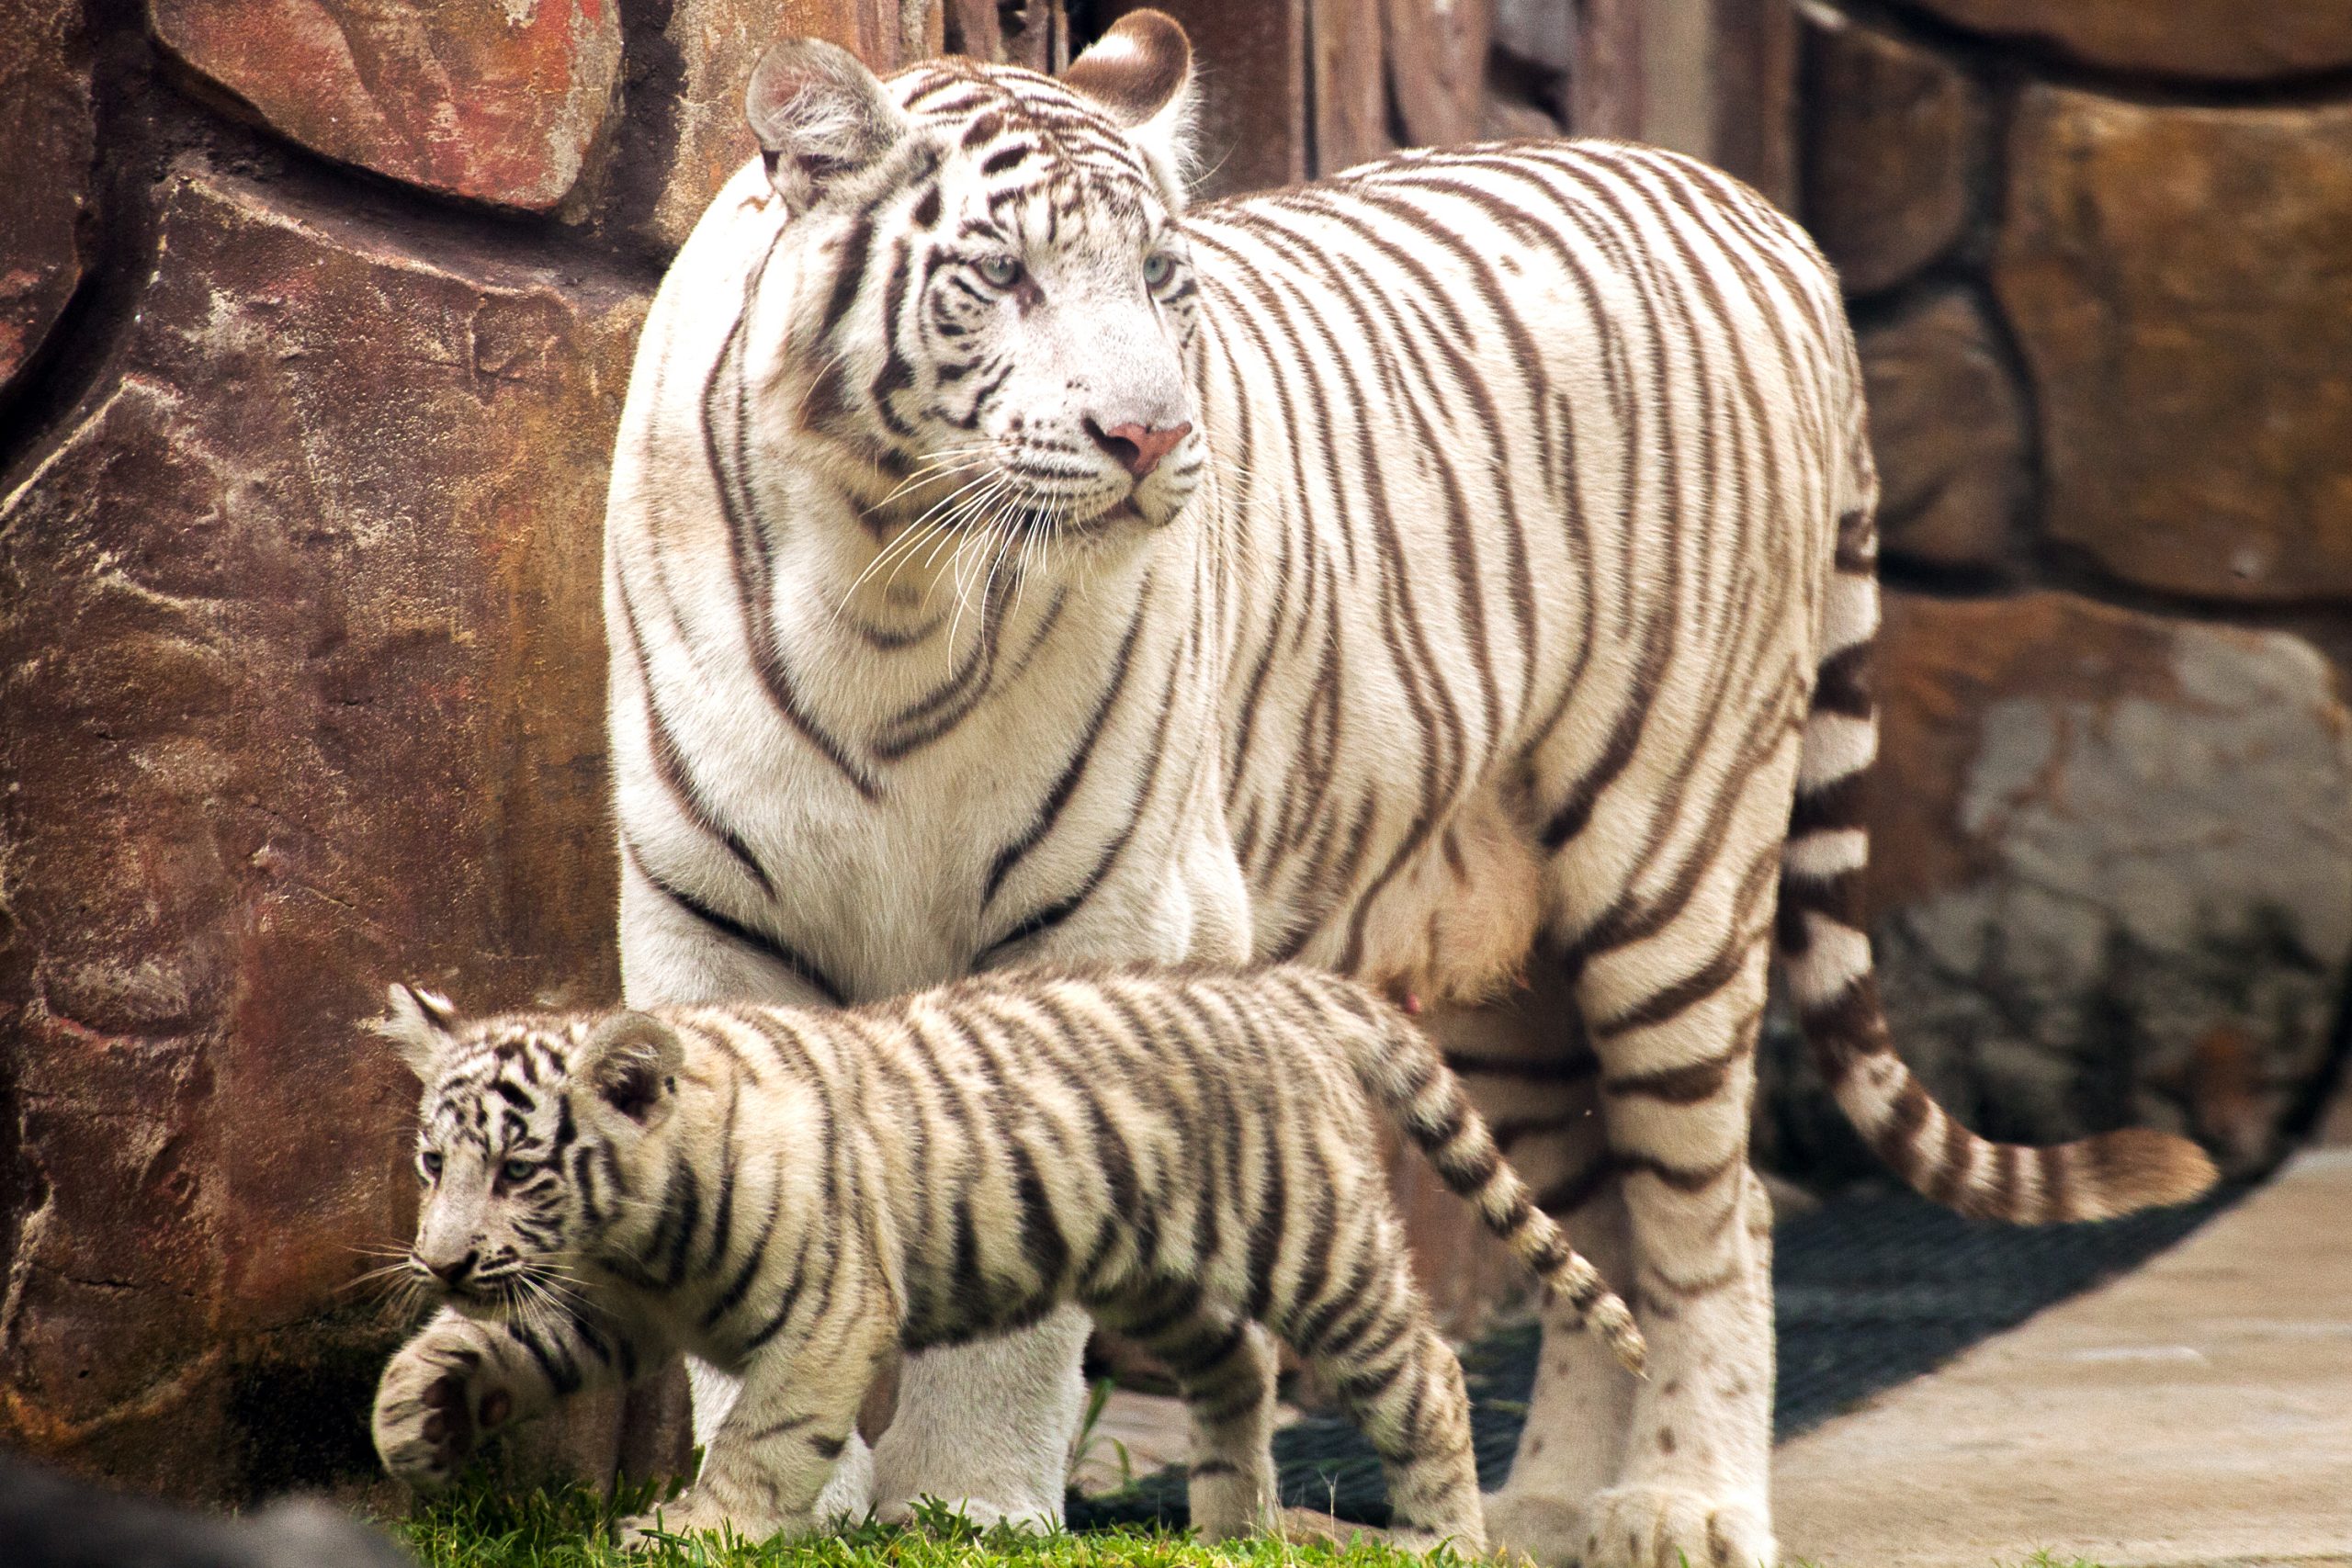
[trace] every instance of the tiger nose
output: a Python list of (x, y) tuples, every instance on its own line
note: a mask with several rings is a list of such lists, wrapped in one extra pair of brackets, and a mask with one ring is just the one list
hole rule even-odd
[(452, 1260), (424, 1259), (426, 1269), (446, 1286), (454, 1287), (459, 1284), (479, 1260), (479, 1249), (469, 1251), (461, 1258)]
[(1089, 418), (1085, 427), (1097, 444), (1138, 479), (1148, 476), (1193, 428), (1190, 421), (1157, 429), (1132, 423), (1102, 427)]

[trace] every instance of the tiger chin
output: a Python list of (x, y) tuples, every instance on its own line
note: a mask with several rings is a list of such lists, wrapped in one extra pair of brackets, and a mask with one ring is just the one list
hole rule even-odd
[(1283, 1529), (1270, 1450), (1277, 1337), (1332, 1390), (1383, 1457), (1398, 1545), (1483, 1551), (1487, 1542), (1461, 1370), (1413, 1280), (1374, 1126), (1394, 1124), (1573, 1317), (1636, 1372), (1645, 1348), (1629, 1310), (1539, 1208), (1435, 1050), (1401, 1012), (1363, 987), (1321, 971), (1281, 967), (1247, 976), (1198, 970), (987, 976), (851, 1012), (742, 1005), (598, 1013), (521, 1013), (466, 1021), (437, 994), (397, 985), (379, 1024), (424, 1083), (417, 1161), (424, 1195), (410, 1267), (443, 1306), (387, 1368), (373, 1413), (373, 1438), (388, 1471), (420, 1487), (448, 1483), (485, 1438), (587, 1387), (627, 1381), (688, 1352), (743, 1380), (694, 1485), (673, 1507), (624, 1525), (623, 1539), (727, 1527), (749, 1540), (805, 1534), (858, 1506), (856, 1416), (875, 1377), (899, 1352), (1003, 1335), (1070, 1303), (1151, 1349), (1176, 1375), (1191, 1416), (1193, 1524), (1211, 1540)]

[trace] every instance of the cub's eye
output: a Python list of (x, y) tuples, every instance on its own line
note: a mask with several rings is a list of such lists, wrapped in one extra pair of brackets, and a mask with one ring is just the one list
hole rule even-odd
[(425, 1151), (419, 1155), (419, 1163), (422, 1170), (428, 1179), (437, 1179), (442, 1173), (444, 1158), (438, 1152)]
[(1155, 252), (1146, 258), (1143, 267), (1143, 277), (1148, 288), (1158, 288), (1166, 283), (1175, 270), (1175, 258), (1168, 252)]
[(997, 288), (1010, 288), (1023, 276), (1023, 266), (1018, 259), (1005, 255), (991, 255), (981, 259), (978, 264), (978, 269), (986, 282)]
[(511, 1184), (519, 1183), (528, 1179), (536, 1168), (532, 1162), (519, 1159), (508, 1159), (500, 1168), (501, 1179)]

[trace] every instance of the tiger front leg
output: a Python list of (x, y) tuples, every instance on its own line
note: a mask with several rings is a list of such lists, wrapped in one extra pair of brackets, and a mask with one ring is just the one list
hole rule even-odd
[(798, 1345), (773, 1344), (742, 1369), (740, 1393), (710, 1440), (702, 1470), (692, 1487), (675, 1501), (621, 1523), (622, 1545), (641, 1550), (656, 1533), (684, 1535), (724, 1529), (751, 1543), (812, 1534), (826, 1522), (816, 1506), (852, 1438), (860, 1407), (892, 1344), (888, 1324), (870, 1320), (820, 1328)]
[(370, 1423), (377, 1450), (389, 1473), (423, 1490), (448, 1483), (488, 1438), (518, 1420), (546, 1411), (560, 1398), (596, 1382), (610, 1381), (618, 1364), (633, 1359), (634, 1351), (616, 1336), (565, 1320), (533, 1326), (477, 1321), (446, 1308), (392, 1358), (381, 1380)]

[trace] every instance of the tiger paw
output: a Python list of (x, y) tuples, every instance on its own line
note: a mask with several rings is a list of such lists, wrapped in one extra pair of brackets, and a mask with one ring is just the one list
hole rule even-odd
[(645, 1513), (618, 1521), (616, 1527), (617, 1545), (625, 1551), (643, 1551), (658, 1548), (666, 1539), (712, 1533), (748, 1544), (759, 1544), (779, 1534), (805, 1534), (806, 1521), (796, 1530), (791, 1519), (752, 1518), (720, 1506), (707, 1496), (689, 1490), (684, 1496)]
[(1719, 1499), (1695, 1490), (1654, 1484), (1630, 1484), (1605, 1490), (1595, 1496), (1588, 1509), (1582, 1568), (1773, 1568), (1779, 1555), (1765, 1510), (1758, 1504), (1739, 1499)]
[(425, 1489), (448, 1483), (472, 1455), (483, 1437), (511, 1417), (514, 1403), (512, 1392), (484, 1377), (481, 1356), (471, 1348), (419, 1345), (396, 1356), (380, 1383), (371, 1427), (377, 1450), (389, 1473), (415, 1486)]
[(1508, 1490), (1484, 1497), (1485, 1517), (1489, 1548), (1499, 1562), (1532, 1563), (1539, 1568), (1567, 1568), (1580, 1562), (1586, 1540), (1586, 1506), (1578, 1502), (1540, 1494)]

